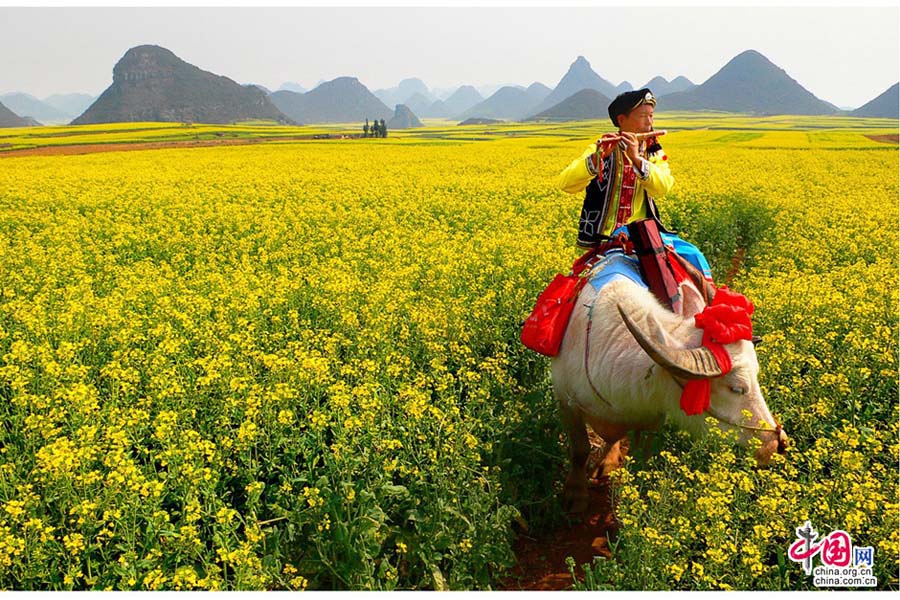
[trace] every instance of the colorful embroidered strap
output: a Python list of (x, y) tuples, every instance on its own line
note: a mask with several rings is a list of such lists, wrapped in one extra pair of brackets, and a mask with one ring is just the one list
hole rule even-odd
[[(711, 351), (724, 375), (731, 371), (732, 363), (729, 353), (724, 346), (742, 339), (750, 340), (752, 336), (752, 323), (750, 317), (754, 311), (754, 305), (743, 295), (729, 290), (725, 286), (717, 289), (711, 304), (695, 316), (695, 325), (704, 330), (702, 344)], [(683, 390), (680, 403), (682, 409), (688, 416), (702, 413), (709, 408), (711, 387), (709, 378), (688, 381)]]

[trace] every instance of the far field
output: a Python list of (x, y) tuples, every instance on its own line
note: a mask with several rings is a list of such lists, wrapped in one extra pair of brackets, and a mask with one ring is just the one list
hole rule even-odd
[[(143, 149), (183, 146), (227, 145), (266, 142), (290, 143), (304, 140), (352, 138), (362, 135), (362, 123), (327, 124), (308, 126), (286, 126), (263, 122), (248, 122), (229, 125), (167, 123), (123, 123), (77, 126), (55, 126), (0, 129), (0, 157), (28, 154), (25, 150), (43, 150), (34, 154), (75, 154), (124, 149), (123, 144), (141, 144)], [(756, 117), (748, 115), (705, 113), (657, 113), (657, 127), (671, 132), (721, 132), (718, 136), (703, 135), (699, 139), (728, 142), (748, 147), (784, 146), (797, 147), (841, 147), (857, 143), (845, 135), (848, 131), (886, 143), (897, 143), (897, 122), (889, 119), (865, 119), (846, 117), (818, 117), (796, 116)], [(454, 122), (438, 119), (424, 119), (426, 127), (407, 130), (388, 130), (389, 138), (378, 143), (409, 139), (474, 141), (519, 137), (590, 139), (610, 130), (610, 125), (604, 121), (553, 123), (511, 123), (459, 126)], [(780, 132), (776, 139), (766, 133)], [(840, 133), (834, 140), (832, 133)]]

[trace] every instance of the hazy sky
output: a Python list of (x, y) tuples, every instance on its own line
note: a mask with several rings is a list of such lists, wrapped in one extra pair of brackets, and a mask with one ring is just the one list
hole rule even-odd
[(259, 83), (273, 90), (289, 80), (308, 88), (341, 75), (355, 76), (371, 90), (395, 86), (402, 78), (419, 77), (431, 87), (541, 82), (553, 88), (578, 55), (584, 55), (598, 74), (615, 84), (627, 80), (637, 87), (658, 74), (670, 80), (681, 74), (699, 85), (744, 49), (758, 50), (819, 98), (843, 107), (858, 107), (900, 80), (900, 9), (896, 6), (867, 7), (629, 7), (598, 6), (594, 7), (336, 8), (291, 7), (277, 8), (0, 8), (0, 93), (22, 91), (43, 98), (53, 93), (80, 92), (98, 94), (112, 82), (112, 67), (130, 47), (142, 44), (161, 44), (189, 63), (243, 83)]

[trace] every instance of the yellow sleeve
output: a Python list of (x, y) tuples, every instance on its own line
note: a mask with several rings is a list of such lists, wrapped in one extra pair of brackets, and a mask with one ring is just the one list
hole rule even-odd
[(557, 177), (557, 187), (562, 190), (569, 193), (575, 193), (582, 192), (587, 185), (594, 177), (587, 168), (586, 159), (597, 150), (595, 142), (578, 158), (571, 162)]
[(659, 152), (647, 159), (650, 164), (648, 177), (643, 183), (643, 187), (647, 190), (649, 194), (655, 198), (661, 198), (668, 194), (674, 186), (675, 182), (669, 167), (668, 160), (662, 158), (665, 152)]

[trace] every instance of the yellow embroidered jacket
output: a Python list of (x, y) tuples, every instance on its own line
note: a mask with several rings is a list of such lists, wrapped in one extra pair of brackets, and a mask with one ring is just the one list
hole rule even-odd
[(650, 216), (658, 222), (662, 231), (667, 231), (660, 221), (654, 198), (664, 196), (674, 187), (674, 178), (671, 174), (666, 155), (657, 141), (652, 138), (643, 154), (642, 170), (635, 169), (635, 187), (632, 199), (633, 205), (629, 218), (623, 223), (617, 223), (624, 176), (624, 166), (627, 160), (619, 146), (603, 160), (602, 179), (597, 176), (596, 162), (597, 144), (593, 143), (579, 158), (575, 160), (558, 175), (557, 184), (559, 188), (569, 193), (585, 192), (585, 198), (580, 219), (577, 245), (584, 247), (594, 246), (612, 233), (617, 226)]

